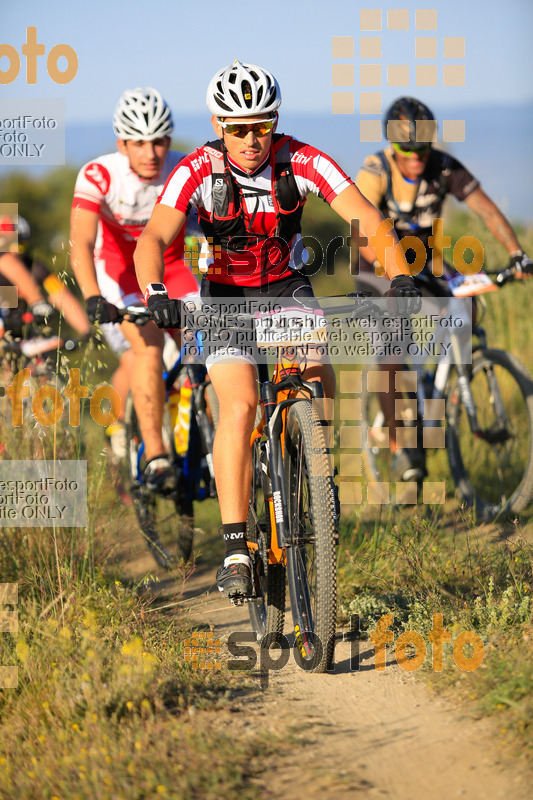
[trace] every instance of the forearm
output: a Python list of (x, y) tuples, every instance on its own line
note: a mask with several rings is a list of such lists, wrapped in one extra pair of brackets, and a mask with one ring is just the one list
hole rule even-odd
[(158, 283), (163, 281), (164, 273), (164, 253), (165, 247), (159, 236), (151, 233), (145, 229), (138, 240), (134, 255), (134, 260), (137, 278), (141, 290), (144, 294), (147, 285), (150, 283)]
[(477, 189), (470, 196), (466, 198), (467, 205), (480, 216), (487, 228), (492, 234), (505, 248), (510, 255), (521, 249), (518, 239), (511, 225), (499, 209), (481, 189)]
[(49, 299), (53, 306), (63, 314), (68, 324), (73, 328), (81, 335), (85, 335), (89, 333), (91, 328), (88, 318), (83, 308), (79, 302), (65, 287), (63, 290), (49, 294)]
[(84, 298), (100, 294), (100, 290), (98, 284), (92, 246), (87, 243), (80, 243), (73, 241), (71, 244), (71, 263), (73, 271)]
[(30, 305), (38, 301), (43, 299), (43, 294), (38, 284), (17, 255), (7, 253), (0, 258), (0, 271), (9, 281), (13, 286), (17, 287), (19, 296), (23, 300)]
[(392, 220), (386, 220), (378, 210), (372, 207), (372, 212), (368, 212), (368, 220), (363, 231), (368, 238), (369, 248), (363, 248), (365, 258), (372, 252), (374, 257), (384, 268), (387, 276), (390, 280), (400, 275), (410, 275), (410, 270), (406, 261), (404, 251), (400, 244), (396, 233), (394, 229)]
[(355, 186), (350, 186), (338, 195), (331, 203), (331, 208), (350, 224), (355, 220), (359, 221), (360, 244), (364, 249), (365, 255), (371, 262), (375, 257), (384, 267), (387, 275), (391, 280), (395, 277), (402, 274), (409, 275), (409, 268), (391, 221), (386, 221), (380, 211), (367, 201)]

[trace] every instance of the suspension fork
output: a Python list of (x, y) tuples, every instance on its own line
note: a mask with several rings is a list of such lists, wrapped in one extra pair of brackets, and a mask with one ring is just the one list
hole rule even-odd
[[(284, 437), (286, 410), (295, 403), (301, 401), (302, 396), (294, 397), (294, 393), (302, 390), (313, 399), (323, 398), (323, 388), (321, 383), (314, 381), (310, 382), (302, 380), (300, 370), (296, 372), (289, 372), (279, 380), (263, 382), (262, 395), (264, 403), (266, 420), (266, 431), (270, 457), (272, 493), (274, 508), (274, 518), (279, 546), (283, 548), (291, 546), (290, 526), (287, 514), (287, 496), (284, 478), (284, 469), (283, 456), (285, 444)], [(278, 395), (282, 392), (288, 394), (285, 399), (278, 401)]]
[(266, 430), (270, 464), (270, 477), (272, 488), (272, 500), (274, 508), (274, 521), (276, 526), (277, 538), (280, 547), (284, 548), (290, 546), (290, 531), (287, 513), (287, 499), (284, 478), (282, 436), (284, 425), (283, 417), (281, 411), (288, 401), (277, 402), (277, 394), (280, 387), (271, 381), (263, 383), (262, 392), (265, 407), (266, 423)]
[(451, 333), (451, 345), (458, 377), (459, 388), (462, 401), (467, 415), (471, 430), (474, 435), (481, 435), (481, 430), (479, 426), (475, 404), (470, 385), (470, 382), (467, 369), (462, 362), (461, 349), (457, 334)]

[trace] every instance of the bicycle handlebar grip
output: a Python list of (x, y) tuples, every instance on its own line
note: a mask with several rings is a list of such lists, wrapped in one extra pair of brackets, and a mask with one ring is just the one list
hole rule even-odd
[(129, 306), (125, 308), (117, 308), (118, 314), (117, 319), (112, 322), (119, 324), (125, 321), (130, 322), (138, 326), (142, 326), (148, 323), (152, 319), (148, 309), (144, 306)]
[(496, 275), (496, 282), (498, 286), (502, 287), (506, 283), (514, 280), (515, 276), (516, 269), (513, 267), (508, 267)]

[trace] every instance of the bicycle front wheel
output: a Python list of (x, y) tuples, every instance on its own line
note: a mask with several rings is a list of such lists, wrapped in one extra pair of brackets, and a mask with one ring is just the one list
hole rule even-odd
[(474, 506), (478, 517), (487, 521), (498, 516), (506, 516), (523, 511), (531, 502), (533, 495), (533, 381), (523, 364), (511, 354), (498, 350), (484, 350), (474, 354), (470, 378), (470, 385), (480, 430), (477, 434), (472, 432), (462, 398), (458, 379), (449, 388), (446, 404), (447, 428), (447, 449), (452, 476), (459, 494), (470, 506)]
[(333, 502), (333, 473), (320, 419), (313, 410), (309, 401), (303, 400), (291, 405), (287, 417), (285, 440), (285, 476), (291, 545), (287, 550), (287, 571), (294, 628), (302, 667), (308, 671), (325, 672), (332, 661), (335, 641), (336, 621), (336, 566), (335, 521)]

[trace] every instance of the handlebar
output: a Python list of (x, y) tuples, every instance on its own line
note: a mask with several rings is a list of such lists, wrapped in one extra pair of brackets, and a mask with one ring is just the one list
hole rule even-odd
[(88, 343), (92, 337), (87, 337), (62, 339), (56, 335), (45, 335), (41, 334), (27, 339), (14, 339), (5, 337), (0, 340), (1, 344), (1, 348), (4, 353), (8, 352), (18, 354), (22, 353), (30, 357), (52, 352), (58, 349), (71, 353)]
[(517, 280), (523, 280), (526, 276), (514, 266), (509, 266), (501, 271), (496, 270), (490, 271), (485, 271), (485, 274), (489, 276), (495, 276), (495, 282), (499, 287), (503, 287), (507, 283)]
[(123, 321), (130, 322), (138, 326), (143, 326), (152, 320), (150, 313), (147, 307), (143, 305), (139, 306), (135, 305), (136, 306), (130, 306), (123, 308), (117, 308), (117, 319), (113, 321), (116, 324), (121, 324)]
[[(222, 323), (227, 330), (242, 330), (248, 328), (253, 329), (256, 322), (256, 315), (251, 313), (238, 311), (226, 313), (217, 310), (208, 304), (203, 305), (199, 309), (192, 301), (187, 301), (182, 311), (182, 317), (186, 316), (188, 322), (197, 327), (204, 327), (208, 318), (214, 325)], [(354, 292), (349, 294), (331, 296), (321, 299), (331, 299), (342, 298), (360, 301), (355, 308), (353, 304), (344, 304), (327, 307), (321, 306), (316, 298), (305, 297), (300, 300), (295, 298), (293, 301), (304, 308), (310, 308), (322, 311), (325, 316), (339, 314), (345, 314), (352, 319), (373, 315), (379, 317), (383, 316), (383, 312), (370, 298), (369, 292)], [(152, 318), (146, 306), (129, 306), (125, 308), (117, 308), (118, 316), (115, 321), (118, 325), (123, 321), (131, 322), (139, 326), (147, 324)], [(238, 320), (238, 324), (226, 324), (228, 318)], [(222, 297), (219, 303), (224, 304), (224, 300)]]

